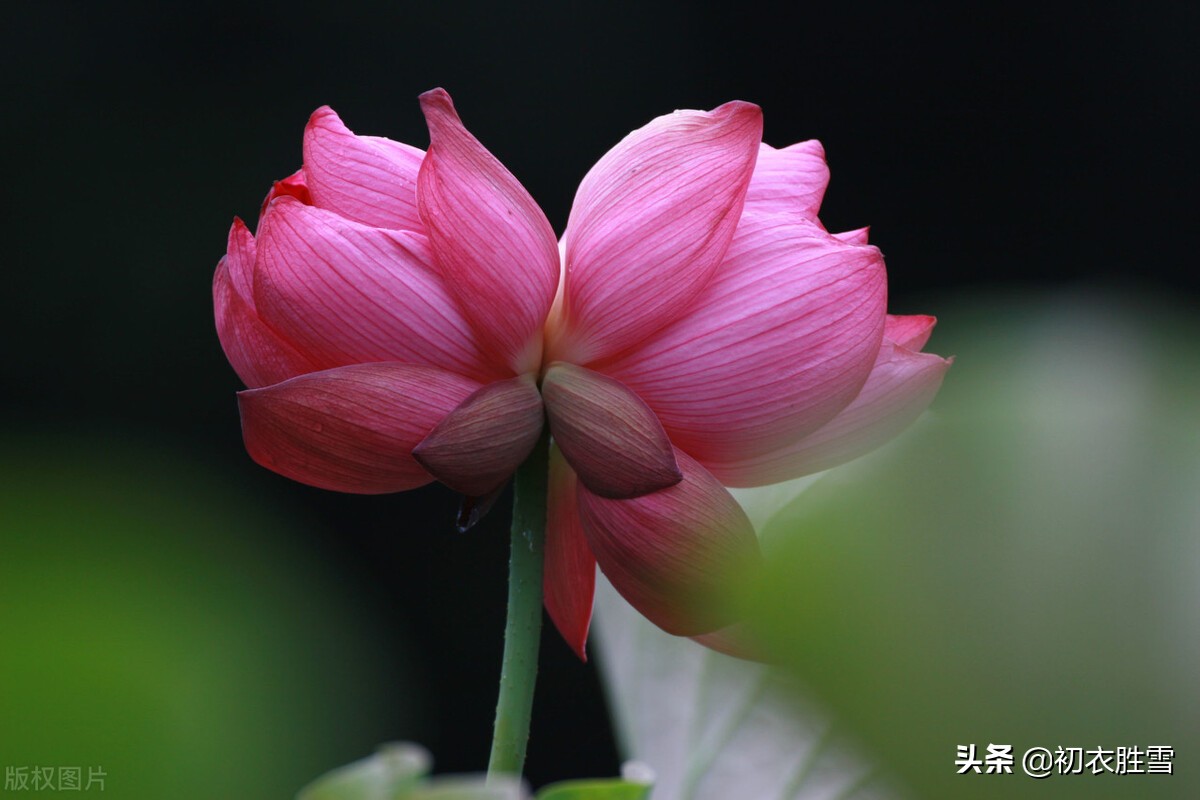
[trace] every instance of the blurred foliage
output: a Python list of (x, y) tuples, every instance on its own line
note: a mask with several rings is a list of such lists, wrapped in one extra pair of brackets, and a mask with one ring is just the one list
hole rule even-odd
[[(942, 317), (930, 349), (958, 357), (932, 413), (891, 447), (822, 476), (773, 517), (763, 533), (769, 573), (745, 590), (745, 602), (778, 655), (917, 797), (1183, 798), (1200, 796), (1200, 682), (1200, 382), (1200, 330), (1194, 308), (1176, 307), (1167, 297), (1065, 294), (1049, 299), (1013, 294), (930, 304)], [(1039, 781), (1021, 774), (1020, 756), (1030, 747), (1143, 748), (1151, 744), (1174, 747), (1174, 775), (1054, 775)], [(956, 774), (956, 746), (975, 744), (980, 758), (991, 743), (1013, 745), (1014, 775)]]
[(81, 767), (85, 782), (91, 767), (104, 771), (107, 795), (123, 798), (289, 797), (312, 776), (386, 735), (413, 723), (404, 665), (371, 609), (348, 601), (334, 562), (322, 562), (301, 537), (306, 523), (233, 486), (168, 446), (138, 446), (117, 438), (70, 440), (6, 436), (0, 456), (0, 692), (0, 767)]

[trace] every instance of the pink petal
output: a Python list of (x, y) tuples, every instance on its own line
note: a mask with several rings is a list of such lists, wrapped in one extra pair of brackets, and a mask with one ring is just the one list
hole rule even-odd
[(413, 450), (413, 456), (429, 473), (454, 490), (473, 497), (486, 495), (501, 487), (532, 451), (542, 430), (544, 418), (542, 400), (532, 375), (527, 375), (491, 383), (478, 390), (441, 421)]
[(272, 384), (315, 369), (311, 362), (260, 320), (251, 303), (241, 292), (252, 274), (255, 251), (255, 240), (240, 219), (235, 219), (229, 234), (227, 255), (221, 259), (214, 274), (213, 297), (218, 338), (231, 365), (246, 386), (253, 388)]
[(353, 365), (300, 376), (275, 385), (238, 393), (244, 440), (251, 457), (262, 466), (300, 482), (330, 490), (366, 494), (393, 492), (415, 488), (434, 480), (411, 456), (412, 449), (449, 413), (480, 386), (476, 381), (440, 369), (391, 362)]
[(904, 316), (888, 315), (886, 320), (885, 337), (894, 343), (914, 352), (920, 351), (927, 342), (936, 323), (936, 318), (928, 315), (920, 315)]
[(504, 374), (504, 370), (486, 358), (432, 263), (427, 241), (420, 234), (371, 228), (349, 221), (332, 213), (282, 197), (274, 202), (261, 225), (255, 295), (259, 316), (322, 368), (377, 361), (396, 361), (442, 367), (484, 381)]
[(615, 500), (599, 497), (580, 485), (578, 491), (579, 509), (587, 541), (601, 569), (621, 595), (651, 621), (671, 634), (692, 636), (708, 633), (735, 622), (732, 613), (721, 601), (731, 580), (743, 577), (759, 560), (758, 542), (747, 516), (726, 489), (704, 468), (680, 450), (675, 453), (684, 478), (678, 485), (634, 499)]
[(809, 140), (779, 150), (762, 143), (747, 194), (745, 208), (749, 211), (772, 213), (793, 213), (815, 222), (829, 179), (829, 170), (826, 164), (824, 149), (819, 141)]
[(890, 440), (918, 418), (933, 400), (952, 361), (932, 354), (916, 352), (885, 339), (868, 380), (855, 400), (822, 428), (797, 442), (754, 457), (722, 463), (709, 463), (709, 467), (725, 485), (747, 487), (777, 483), (833, 467), (869, 452)]
[(518, 374), (538, 367), (541, 359), (541, 330), (554, 297), (559, 275), (558, 247), (553, 231), (544, 214), (514, 176), (463, 127), (445, 90), (436, 89), (420, 96), (432, 140), (418, 177), (418, 205), (439, 267), (482, 342)]
[(886, 298), (886, 278), (882, 257), (875, 247), (850, 245), (833, 238), (813, 224), (794, 217), (746, 213), (720, 271), (684, 318), (603, 370), (624, 383), (654, 409), (674, 444), (707, 465), (755, 457), (795, 441), (829, 421), (857, 395), (872, 367), (883, 334)]
[(606, 498), (632, 498), (674, 485), (682, 479), (670, 441), (655, 415), (643, 401), (618, 381), (585, 368), (559, 362), (550, 366), (543, 377), (542, 390), (553, 436), (565, 457), (591, 492)]
[(596, 560), (588, 546), (579, 517), (577, 501), (577, 477), (556, 446), (552, 446), (550, 456), (547, 521), (544, 569), (544, 601), (547, 612), (566, 642), (582, 661), (586, 661), (585, 646), (592, 616), (595, 584)]
[(600, 159), (583, 180), (576, 196), (565, 236), (566, 266), (563, 328), (557, 329), (552, 358), (583, 364), (609, 357), (649, 336), (684, 312), (693, 298), (706, 286), (728, 248), (741, 211), (761, 139), (762, 119), (759, 107), (739, 101), (726, 104), (710, 112), (682, 111), (660, 117), (631, 134)]
[(304, 133), (304, 172), (314, 205), (334, 212), (352, 221), (375, 227), (420, 231), (423, 227), (417, 211), (416, 190), (417, 176), (424, 154), (420, 149), (384, 138), (357, 136), (350, 131), (332, 109), (324, 105), (312, 114)]

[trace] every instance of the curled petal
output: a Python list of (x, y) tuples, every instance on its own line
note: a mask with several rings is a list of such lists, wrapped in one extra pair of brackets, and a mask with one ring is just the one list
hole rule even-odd
[(554, 358), (584, 364), (608, 357), (640, 341), (679, 316), (707, 283), (723, 257), (738, 222), (761, 138), (761, 109), (749, 103), (730, 102), (710, 112), (680, 111), (659, 118), (629, 135), (605, 155), (583, 179), (574, 202), (565, 237), (566, 277), (563, 327), (557, 330), (552, 352)]
[(741, 507), (707, 470), (680, 450), (675, 453), (684, 479), (673, 487), (629, 500), (614, 500), (597, 496), (581, 484), (578, 493), (580, 514), (588, 543), (599, 565), (618, 592), (652, 622), (672, 634), (686, 636), (706, 634), (736, 622), (731, 611), (721, 601), (730, 580), (741, 577), (759, 561), (758, 543), (751, 525)]
[(324, 105), (313, 113), (306, 127), (303, 140), (304, 172), (313, 204), (356, 222), (375, 227), (420, 231), (422, 227), (417, 210), (416, 193), (417, 176), (424, 153), (420, 149), (380, 137), (355, 136), (332, 109)]
[(302, 169), (285, 178), (275, 181), (264, 199), (260, 208), (259, 219), (261, 220), (266, 213), (268, 208), (275, 199), (282, 196), (291, 197), (306, 205), (312, 205), (312, 198), (305, 179), (304, 169)]
[(577, 477), (556, 446), (552, 446), (550, 454), (547, 518), (544, 571), (544, 602), (548, 614), (567, 643), (580, 659), (586, 661), (585, 647), (593, 609), (595, 585), (596, 560), (588, 546), (578, 513), (577, 490)]
[(432, 475), (452, 489), (472, 497), (480, 497), (491, 493), (501, 486), (530, 454), (542, 430), (544, 417), (541, 397), (531, 374), (491, 383), (478, 390), (442, 420), (413, 450), (413, 456)]
[(418, 176), (418, 204), (438, 265), (472, 325), (500, 359), (518, 373), (538, 367), (541, 355), (541, 329), (554, 297), (559, 275), (558, 245), (545, 215), (514, 176), (464, 128), (445, 90), (437, 89), (421, 95), (421, 103), (430, 132), (431, 144)]
[[(833, 467), (862, 455), (884, 444), (914, 422), (933, 400), (952, 361), (933, 354), (916, 352), (885, 338), (870, 376), (859, 395), (833, 419), (813, 433), (794, 443), (755, 457), (722, 463), (709, 463), (709, 467), (725, 485), (746, 487), (772, 484)], [(932, 324), (932, 317), (911, 318), (901, 320), (926, 319)], [(899, 329), (909, 328), (911, 323), (903, 323)]]
[(300, 376), (274, 385), (239, 393), (243, 435), (248, 452), (257, 463), (284, 476), (320, 488), (353, 493), (371, 494), (410, 490), (434, 480), (411, 455), (412, 449), (449, 413), (480, 386), (476, 381), (436, 368), (395, 363), (374, 363), (348, 366)]
[(552, 433), (564, 456), (591, 492), (606, 498), (625, 498), (636, 497), (674, 485), (682, 479), (670, 441), (655, 415), (645, 403), (620, 382), (582, 367), (556, 362), (545, 373), (542, 388)]
[(322, 368), (377, 361), (398, 361), (446, 368), (484, 381), (503, 375), (503, 371), (484, 356), (433, 264), (427, 241), (420, 234), (372, 228), (349, 221), (333, 213), (282, 197), (275, 201), (260, 226), (258, 267), (255, 277), (255, 297), (259, 315)]
[(778, 449), (819, 428), (853, 400), (867, 379), (882, 339), (886, 310), (886, 277), (882, 258), (877, 248), (843, 243), (809, 222), (781, 215), (754, 215), (746, 213), (719, 273), (685, 316), (641, 348), (604, 367), (606, 373), (625, 383), (654, 410), (673, 442), (706, 465), (748, 458)]
[(818, 140), (808, 140), (779, 150), (762, 143), (746, 197), (746, 211), (796, 214), (815, 222), (829, 179), (829, 170), (826, 164), (824, 149)]
[(246, 386), (252, 388), (268, 385), (314, 370), (314, 365), (291, 345), (263, 323), (255, 311), (248, 294), (243, 294), (252, 275), (255, 252), (255, 240), (240, 219), (235, 219), (229, 235), (227, 255), (221, 259), (214, 274), (213, 297), (218, 338), (231, 365)]

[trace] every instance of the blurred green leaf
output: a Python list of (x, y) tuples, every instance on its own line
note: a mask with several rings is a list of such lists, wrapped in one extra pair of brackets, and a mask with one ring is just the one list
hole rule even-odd
[(399, 800), (413, 796), (411, 791), (429, 772), (433, 762), (429, 753), (419, 746), (405, 743), (385, 744), (372, 756), (334, 770), (322, 776), (299, 792), (296, 800)]
[(313, 552), (308, 522), (198, 460), (194, 453), (161, 442), (145, 447), (123, 437), (0, 436), (0, 607), (0, 766), (78, 767), (106, 772), (104, 791), (127, 800), (198, 800), (215, 797), (287, 797), (325, 765), (412, 721), (407, 662), (379, 612), (352, 601), (340, 585), (337, 568)]
[[(1161, 298), (1064, 295), (1055, 301), (1020, 296), (939, 306), (941, 322), (931, 349), (959, 356), (929, 417), (886, 450), (826, 474), (775, 516), (757, 508), (758, 517), (773, 517), (762, 535), (770, 567), (765, 578), (746, 588), (744, 600), (779, 655), (891, 771), (922, 797), (1182, 798), (1200, 796), (1200, 725), (1200, 588), (1200, 331), (1192, 310), (1175, 310)], [(1030, 747), (1141, 748), (1170, 745), (1176, 752), (1174, 775), (1054, 775), (1038, 781), (1021, 774), (1021, 756)], [(956, 746), (975, 744), (981, 756), (991, 743), (1014, 746), (1014, 774), (956, 775)]]
[(514, 778), (501, 777), (488, 779), (483, 776), (466, 776), (448, 775), (436, 777), (404, 796), (401, 800), (525, 800), (528, 796), (521, 781)]
[(543, 788), (536, 796), (536, 800), (646, 800), (650, 797), (653, 787), (651, 783), (618, 779), (596, 779), (594, 780), (576, 780), (557, 783)]

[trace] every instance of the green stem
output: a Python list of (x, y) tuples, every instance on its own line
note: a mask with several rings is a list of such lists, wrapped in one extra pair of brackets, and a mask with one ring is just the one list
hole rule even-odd
[(510, 560), (507, 622), (495, 726), (488, 770), (489, 777), (503, 774), (520, 775), (524, 765), (537, 668), (543, 603), (543, 557), (546, 516), (549, 439), (544, 432), (534, 450), (515, 475)]

